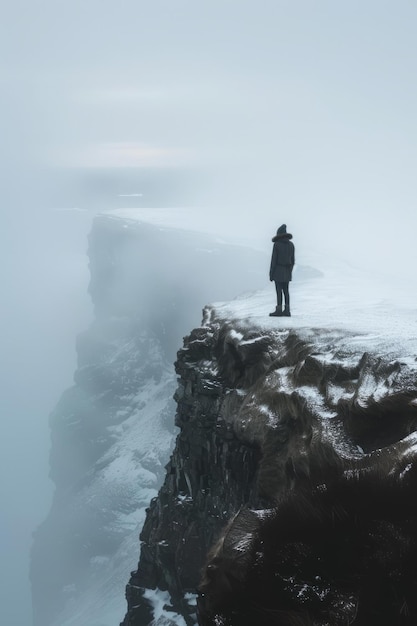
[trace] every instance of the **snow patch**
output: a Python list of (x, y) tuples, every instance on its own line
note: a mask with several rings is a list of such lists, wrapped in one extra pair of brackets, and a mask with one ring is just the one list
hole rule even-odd
[(186, 626), (186, 622), (182, 616), (176, 613), (166, 610), (170, 605), (171, 601), (169, 593), (166, 591), (162, 591), (159, 589), (152, 590), (146, 589), (142, 595), (151, 603), (153, 612), (153, 617), (156, 622), (162, 618), (167, 618), (168, 623), (173, 623), (177, 626)]

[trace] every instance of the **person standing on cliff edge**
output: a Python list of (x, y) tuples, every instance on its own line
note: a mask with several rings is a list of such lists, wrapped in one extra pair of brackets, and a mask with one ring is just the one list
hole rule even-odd
[[(277, 297), (277, 306), (274, 312), (268, 314), (271, 316), (291, 316), (290, 309), (289, 283), (292, 279), (292, 272), (295, 261), (295, 247), (291, 240), (292, 234), (287, 233), (287, 228), (285, 223), (278, 228), (276, 236), (273, 237), (272, 242), (274, 243), (269, 274), (270, 280), (275, 282)], [(285, 300), (285, 305), (284, 309), (282, 308), (283, 302), (283, 297)]]

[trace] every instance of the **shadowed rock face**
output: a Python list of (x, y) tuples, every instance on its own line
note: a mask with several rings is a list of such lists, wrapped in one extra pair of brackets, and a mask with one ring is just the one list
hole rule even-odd
[[(159, 496), (152, 501), (141, 536), (142, 544), (140, 562), (127, 587), (128, 609), (123, 626), (170, 623), (168, 610), (182, 613), (186, 623), (205, 626), (272, 625), (416, 624), (416, 578), (415, 573), (417, 506), (413, 500), (417, 479), (413, 464), (417, 448), (416, 361), (368, 353), (349, 347), (358, 345), (346, 332), (305, 330), (263, 330), (246, 323), (217, 318), (215, 309), (207, 308), (203, 325), (186, 338), (176, 363), (178, 378), (176, 421), (181, 430)], [(167, 590), (172, 600), (162, 621), (153, 623), (149, 603), (143, 600), (144, 588)], [(198, 618), (187, 594), (196, 594), (199, 586)]]
[[(146, 508), (161, 486), (176, 432), (174, 421), (175, 407), (172, 398), (176, 387), (173, 360), (185, 333), (199, 322), (202, 306), (210, 299), (226, 299), (244, 289), (255, 289), (262, 285), (266, 263), (264, 255), (248, 249), (219, 242), (215, 237), (104, 216), (96, 217), (89, 239), (89, 254), (91, 277), (89, 289), (94, 305), (95, 318), (90, 328), (79, 336), (77, 342), (78, 365), (73, 386), (65, 392), (50, 417), (51, 435), (50, 475), (56, 487), (50, 513), (35, 533), (31, 561), (31, 576), (35, 626), (113, 626), (125, 615), (124, 589), (128, 575), (136, 561), (138, 524), (142, 525)], [(250, 267), (248, 274), (238, 271), (246, 262)]]
[[(203, 327), (195, 328), (178, 353), (176, 369), (178, 375), (176, 424), (180, 429), (173, 455), (164, 471), (173, 442), (175, 381), (171, 365), (184, 333), (198, 322), (198, 312), (204, 302), (229, 298), (233, 293), (262, 286), (268, 261), (263, 255), (217, 242), (211, 237), (101, 216), (95, 223), (89, 244), (92, 295), (96, 317), (90, 329), (79, 337), (75, 385), (65, 393), (51, 416), (51, 476), (57, 488), (49, 516), (35, 534), (31, 571), (36, 626), (113, 626), (123, 616), (123, 586), (137, 550), (137, 522), (164, 479), (158, 497), (151, 502), (143, 529), (140, 562), (127, 587), (128, 610), (124, 626), (180, 624), (182, 617), (189, 625), (196, 624), (196, 593), (201, 581), (200, 620), (205, 624), (239, 624), (261, 600), (284, 623), (346, 624), (345, 619), (367, 619), (362, 595), (379, 604), (377, 593), (366, 581), (369, 573), (410, 571), (410, 592), (403, 588), (404, 576), (395, 574), (391, 587), (380, 577), (395, 612), (385, 611), (394, 626), (400, 604), (403, 621), (413, 616), (411, 565), (396, 559), (407, 551), (414, 556), (412, 528), (414, 512), (406, 496), (413, 484), (414, 432), (416, 428), (416, 362), (390, 354), (359, 351), (348, 346), (365, 344), (345, 332), (317, 330), (266, 330), (219, 316), (218, 309), (206, 308)], [(367, 503), (383, 489), (391, 496), (379, 499), (377, 518)], [(339, 580), (333, 554), (349, 573), (348, 585)], [(392, 502), (398, 491), (402, 499), (386, 513), (382, 503)], [(324, 555), (332, 556), (324, 570), (313, 566)], [(347, 536), (355, 558), (336, 540)], [(156, 618), (155, 599), (167, 607)], [(276, 600), (271, 607), (263, 589), (268, 589)], [(321, 547), (326, 536), (332, 537), (331, 549)], [(298, 535), (285, 535), (289, 528), (297, 529)], [(391, 555), (387, 546), (398, 546)], [(276, 588), (270, 580), (282, 580)], [(400, 517), (391, 517), (397, 507)]]
[(354, 471), (334, 480), (329, 466), (328, 482), (311, 489), (301, 488), (286, 493), (275, 509), (255, 512), (244, 510), (236, 516), (212, 551), (201, 582), (198, 609), (200, 626), (258, 624), (262, 626), (347, 624), (362, 625), (413, 625), (417, 618), (417, 506), (415, 496), (417, 485), (417, 466), (410, 466), (408, 458), (392, 475), (388, 467)]

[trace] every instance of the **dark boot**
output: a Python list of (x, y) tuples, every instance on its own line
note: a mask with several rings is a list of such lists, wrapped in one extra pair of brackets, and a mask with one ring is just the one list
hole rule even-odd
[(277, 306), (275, 310), (275, 311), (270, 313), (269, 316), (282, 316), (283, 314), (282, 310), (282, 306)]
[(291, 316), (290, 309), (286, 307), (285, 306), (284, 310), (281, 315), (284, 316), (289, 317)]

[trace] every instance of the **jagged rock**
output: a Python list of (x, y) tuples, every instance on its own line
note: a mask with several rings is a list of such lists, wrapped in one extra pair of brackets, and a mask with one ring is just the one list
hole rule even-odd
[[(128, 609), (123, 626), (191, 626), (197, 622), (196, 595), (214, 560), (222, 582), (232, 572), (244, 601), (250, 600), (254, 553), (263, 564), (266, 550), (259, 548), (266, 527), (292, 530), (281, 514), (284, 505), (293, 513), (299, 509), (298, 493), (314, 517), (318, 509), (323, 519), (330, 520), (335, 512), (324, 497), (331, 470), (333, 485), (370, 484), (360, 478), (376, 471), (387, 477), (387, 467), (395, 478), (390, 493), (396, 494), (397, 480), (413, 475), (416, 421), (416, 342), (403, 341), (413, 322), (389, 319), (390, 305), (382, 305), (383, 325), (374, 333), (375, 315), (369, 316), (362, 301), (347, 314), (349, 303), (344, 295), (344, 317), (323, 319), (322, 306), (314, 311), (318, 284), (302, 285), (303, 268), (296, 268), (310, 316), (287, 319), (268, 319), (273, 294), (255, 293), (243, 300), (204, 308), (203, 324), (186, 337), (176, 360), (177, 385), (171, 365), (184, 333), (197, 324), (198, 311), (206, 301), (230, 297), (261, 284), (267, 264), (264, 256), (219, 243), (206, 236), (110, 218), (98, 218), (90, 238), (91, 291), (95, 307), (95, 322), (78, 340), (79, 363), (73, 387), (65, 393), (51, 417), (52, 440), (51, 475), (57, 487), (50, 514), (35, 534), (31, 571), (36, 626), (115, 626), (124, 613), (122, 588), (137, 557), (137, 536), (142, 525), (140, 561), (126, 589)], [(239, 616), (240, 604), (232, 594), (222, 606), (216, 591), (202, 586), (199, 590), (210, 596), (217, 608), (200, 604), (200, 621), (236, 626), (226, 611), (233, 604)], [(339, 617), (351, 619), (357, 609), (357, 588), (333, 596), (337, 605), (332, 615), (316, 617), (314, 624), (338, 626)], [(380, 564), (393, 564), (398, 573), (402, 562), (383, 558), (391, 539), (413, 548), (412, 539), (403, 529), (390, 533), (394, 519), (382, 519), (383, 532), (374, 552), (381, 551)], [(271, 553), (301, 558), (303, 554), (273, 542)], [(291, 582), (284, 591), (296, 602), (301, 588)], [(403, 623), (408, 625), (414, 610), (407, 594)], [(177, 439), (171, 459), (175, 410), (172, 398), (175, 388)], [(368, 333), (353, 329), (349, 317), (368, 325)], [(323, 274), (304, 271), (304, 279), (319, 281)], [(314, 534), (309, 554), (319, 556)], [(334, 280), (329, 289), (341, 288), (339, 275)], [(258, 570), (266, 585), (268, 568)], [(311, 584), (301, 596), (314, 597)], [(353, 518), (359, 513), (353, 506), (348, 511)], [(401, 327), (401, 342), (393, 335)]]
[[(221, 308), (209, 307), (205, 311), (203, 325), (186, 337), (175, 364), (178, 378), (176, 423), (181, 430), (169, 463), (164, 484), (149, 508), (141, 536), (141, 552), (138, 568), (132, 575), (127, 590), (133, 585), (136, 591), (134, 608), (131, 603), (122, 626), (142, 626), (153, 623), (137, 618), (137, 607), (141, 606), (140, 589), (158, 589), (168, 592), (173, 607), (190, 626), (198, 621), (194, 609), (185, 601), (186, 594), (196, 594), (210, 547), (221, 537), (221, 559), (227, 561), (226, 576), (241, 578), (239, 596), (227, 599), (238, 617), (233, 619), (226, 613), (206, 611), (201, 618), (204, 624), (264, 623), (259, 616), (244, 622), (244, 609), (239, 613), (239, 599), (251, 593), (247, 582), (252, 575), (254, 555), (261, 549), (253, 547), (264, 519), (281, 503), (285, 494), (315, 488), (332, 480), (342, 480), (346, 470), (360, 472), (382, 467), (381, 458), (399, 475), (414, 458), (417, 422), (416, 362), (365, 352), (345, 331), (259, 327), (250, 322), (222, 315)], [(337, 596), (338, 605), (327, 622), (324, 618), (316, 624), (343, 624), (343, 616), (354, 616), (357, 599), (353, 590)], [(226, 557), (224, 543), (230, 531), (222, 531), (226, 525), (240, 541)], [(220, 605), (218, 581), (214, 580), (214, 588), (202, 586)], [(249, 535), (236, 530), (244, 515), (252, 515), (252, 522), (243, 524)], [(224, 565), (218, 575), (221, 581), (225, 571)], [(274, 611), (287, 608), (282, 606), (273, 605)]]

